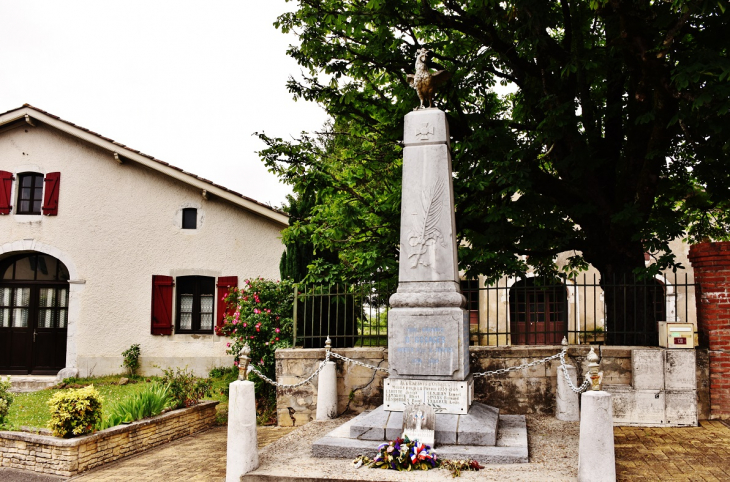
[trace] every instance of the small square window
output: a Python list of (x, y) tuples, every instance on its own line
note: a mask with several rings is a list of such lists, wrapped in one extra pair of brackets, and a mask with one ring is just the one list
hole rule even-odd
[(18, 175), (19, 181), (18, 188), (18, 203), (17, 214), (41, 214), (41, 206), (43, 195), (43, 190), (44, 178), (42, 174), (34, 173), (23, 173)]
[(184, 208), (182, 211), (182, 229), (197, 229), (197, 208)]

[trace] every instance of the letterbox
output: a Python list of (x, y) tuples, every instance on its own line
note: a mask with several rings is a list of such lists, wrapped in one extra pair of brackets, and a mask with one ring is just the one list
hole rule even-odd
[(694, 325), (691, 323), (681, 323), (662, 321), (658, 322), (659, 334), (659, 346), (667, 348), (691, 349), (695, 347)]

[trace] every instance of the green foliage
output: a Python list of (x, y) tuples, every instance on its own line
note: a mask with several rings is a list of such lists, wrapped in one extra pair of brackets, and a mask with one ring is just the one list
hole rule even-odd
[(123, 399), (112, 406), (105, 415), (104, 421), (100, 424), (99, 429), (104, 429), (124, 423), (131, 423), (131, 422), (160, 414), (171, 403), (170, 391), (168, 387), (155, 383), (146, 386), (144, 390)]
[(179, 408), (192, 406), (197, 404), (202, 398), (211, 396), (212, 382), (209, 378), (197, 378), (193, 374), (187, 367), (183, 368), (176, 367), (175, 369), (163, 369), (162, 383), (166, 385), (166, 389), (171, 400), (170, 404), (171, 408)]
[(51, 418), (47, 425), (56, 437), (71, 437), (91, 433), (101, 420), (103, 399), (92, 384), (84, 388), (65, 391), (56, 394), (46, 403), (50, 409)]
[[(228, 316), (221, 333), (233, 339), (227, 352), (236, 356), (246, 343), (251, 349), (251, 364), (265, 375), (273, 379), (275, 378), (275, 350), (278, 348), (291, 347), (293, 335), (293, 283), (289, 280), (275, 281), (258, 278), (244, 281), (244, 288), (231, 290), (226, 300), (231, 305), (236, 306), (233, 315)], [(275, 390), (255, 376), (257, 397), (270, 398), (275, 397)]]
[[(730, 104), (730, 70), (727, 1), (632, 2), (628, 0), (579, 2), (514, 0), (464, 2), (403, 0), (360, 2), (326, 0), (300, 2), (294, 11), (282, 14), (275, 24), (285, 33), (296, 33), (300, 41), (288, 50), (306, 72), (302, 80), (290, 80), (288, 86), (295, 97), (319, 102), (335, 120), (316, 135), (305, 134), (294, 143), (261, 134), (268, 147), (260, 155), (269, 168), (292, 186), (297, 199), (314, 200), (283, 234), (286, 245), (311, 243), (312, 259), (308, 263), (308, 283), (372, 278), (375, 273), (395, 277), (397, 267), (403, 116), (418, 104), (415, 91), (407, 84), (406, 73), (412, 73), (416, 49), (425, 47), (434, 51), (435, 67), (446, 68), (454, 74), (437, 96), (436, 104), (447, 113), (450, 126), (461, 268), (471, 279), (482, 273), (492, 280), (504, 274), (518, 274), (532, 268), (540, 274), (556, 274), (553, 259), (556, 253), (574, 251), (566, 270), (573, 273), (591, 263), (605, 278), (644, 271), (644, 251), (657, 257), (649, 272), (677, 265), (667, 243), (677, 237), (726, 239), (730, 237)], [(338, 254), (335, 262), (317, 257), (325, 251)]]
[(131, 376), (134, 376), (140, 365), (139, 361), (140, 353), (140, 344), (133, 344), (130, 348), (122, 352), (122, 356), (124, 357), (122, 367), (126, 368)]
[(10, 392), (11, 384), (9, 375), (4, 381), (1, 377), (0, 380), (0, 425), (5, 424), (10, 408), (14, 400), (14, 395)]

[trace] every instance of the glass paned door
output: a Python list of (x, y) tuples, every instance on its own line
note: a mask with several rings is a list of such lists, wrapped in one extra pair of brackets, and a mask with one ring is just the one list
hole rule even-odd
[(0, 286), (0, 373), (21, 374), (54, 374), (65, 365), (69, 289), (67, 285), (44, 286), (33, 284), (24, 286), (18, 283)]

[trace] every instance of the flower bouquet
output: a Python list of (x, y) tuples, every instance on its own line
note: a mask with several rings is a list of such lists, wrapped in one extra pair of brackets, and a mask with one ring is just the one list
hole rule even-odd
[(378, 454), (372, 460), (365, 456), (358, 457), (354, 462), (356, 466), (367, 465), (373, 468), (391, 469), (400, 471), (423, 470), (427, 470), (438, 467), (439, 463), (435, 453), (433, 453), (431, 447), (416, 440), (412, 441), (407, 437), (381, 444), (378, 448)]

